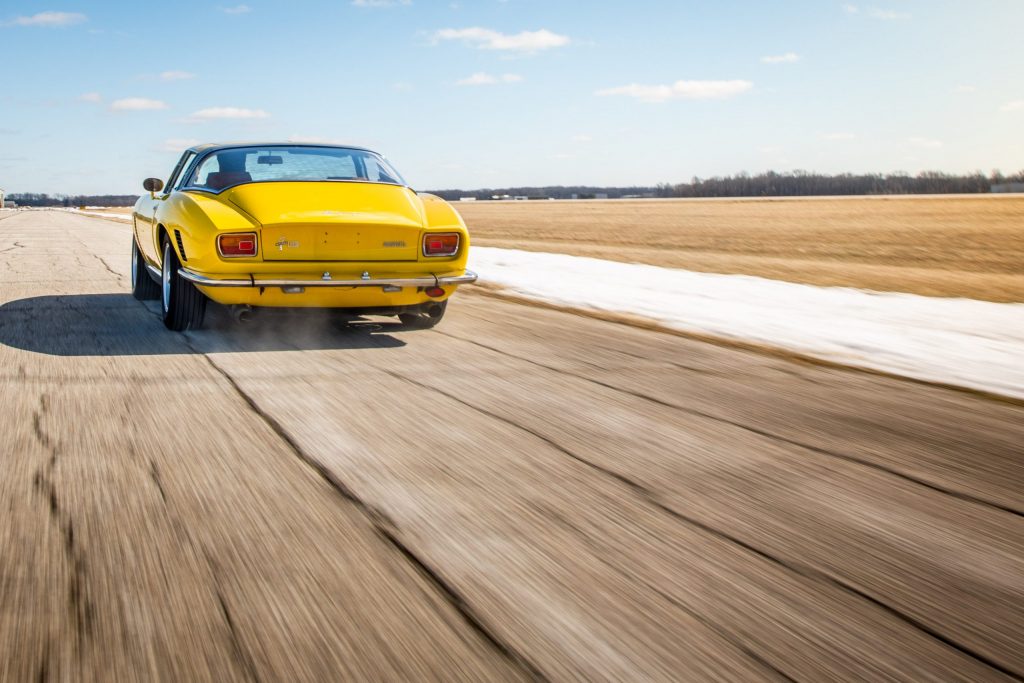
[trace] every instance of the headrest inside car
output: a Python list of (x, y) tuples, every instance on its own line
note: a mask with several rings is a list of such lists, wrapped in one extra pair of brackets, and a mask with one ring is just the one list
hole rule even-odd
[(252, 180), (251, 175), (247, 172), (228, 171), (224, 172), (212, 172), (207, 176), (206, 185), (209, 189), (220, 190), (229, 186), (249, 182)]

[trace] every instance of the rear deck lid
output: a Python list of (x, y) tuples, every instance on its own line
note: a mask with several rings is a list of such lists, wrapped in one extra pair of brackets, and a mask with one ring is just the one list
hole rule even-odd
[(407, 187), (384, 184), (336, 181), (319, 182), (271, 182), (242, 184), (224, 192), (222, 196), (260, 223), (264, 261), (414, 261), (418, 259), (420, 237), (425, 221), (421, 200)]

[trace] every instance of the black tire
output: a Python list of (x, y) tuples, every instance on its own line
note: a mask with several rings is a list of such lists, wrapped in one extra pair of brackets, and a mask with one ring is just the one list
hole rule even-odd
[(399, 318), (406, 329), (430, 329), (437, 325), (443, 318), (448, 302), (447, 300), (437, 303), (426, 304), (420, 311), (399, 314)]
[(160, 299), (161, 288), (159, 284), (153, 280), (146, 267), (145, 261), (133, 235), (132, 244), (132, 255), (131, 278), (132, 293), (133, 297), (140, 301)]
[(180, 262), (169, 240), (164, 239), (163, 246), (162, 279), (160, 287), (163, 321), (167, 328), (174, 331), (183, 331), (189, 329), (200, 329), (205, 313), (207, 299), (192, 283), (180, 277), (178, 273)]

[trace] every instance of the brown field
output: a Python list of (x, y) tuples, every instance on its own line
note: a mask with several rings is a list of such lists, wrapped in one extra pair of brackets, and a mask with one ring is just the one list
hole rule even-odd
[[(777, 199), (557, 201), (456, 203), (478, 245), (556, 252), (710, 272), (747, 274), (795, 282), (1007, 302), (1024, 302), (1024, 196), (982, 196), (805, 198)], [(99, 210), (130, 214), (129, 207)]]
[(457, 203), (478, 245), (556, 252), (710, 272), (746, 274), (796, 282), (1007, 302), (1024, 302), (1024, 196), (942, 197), (877, 197), (752, 200), (628, 200), (594, 201), (471, 202)]

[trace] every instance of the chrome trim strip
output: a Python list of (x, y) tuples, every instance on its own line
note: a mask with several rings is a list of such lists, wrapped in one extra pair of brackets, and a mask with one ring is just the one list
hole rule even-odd
[(179, 276), (199, 286), (214, 287), (288, 287), (296, 286), (305, 287), (380, 287), (387, 286), (410, 287), (428, 287), (474, 283), (478, 278), (477, 274), (467, 270), (464, 275), (438, 277), (434, 275), (410, 278), (380, 278), (341, 280), (335, 279), (327, 280), (321, 279), (307, 280), (257, 279), (252, 276), (245, 279), (213, 279), (180, 267), (178, 272)]
[(162, 270), (148, 263), (145, 264), (146, 268), (155, 280), (160, 281), (162, 277)]

